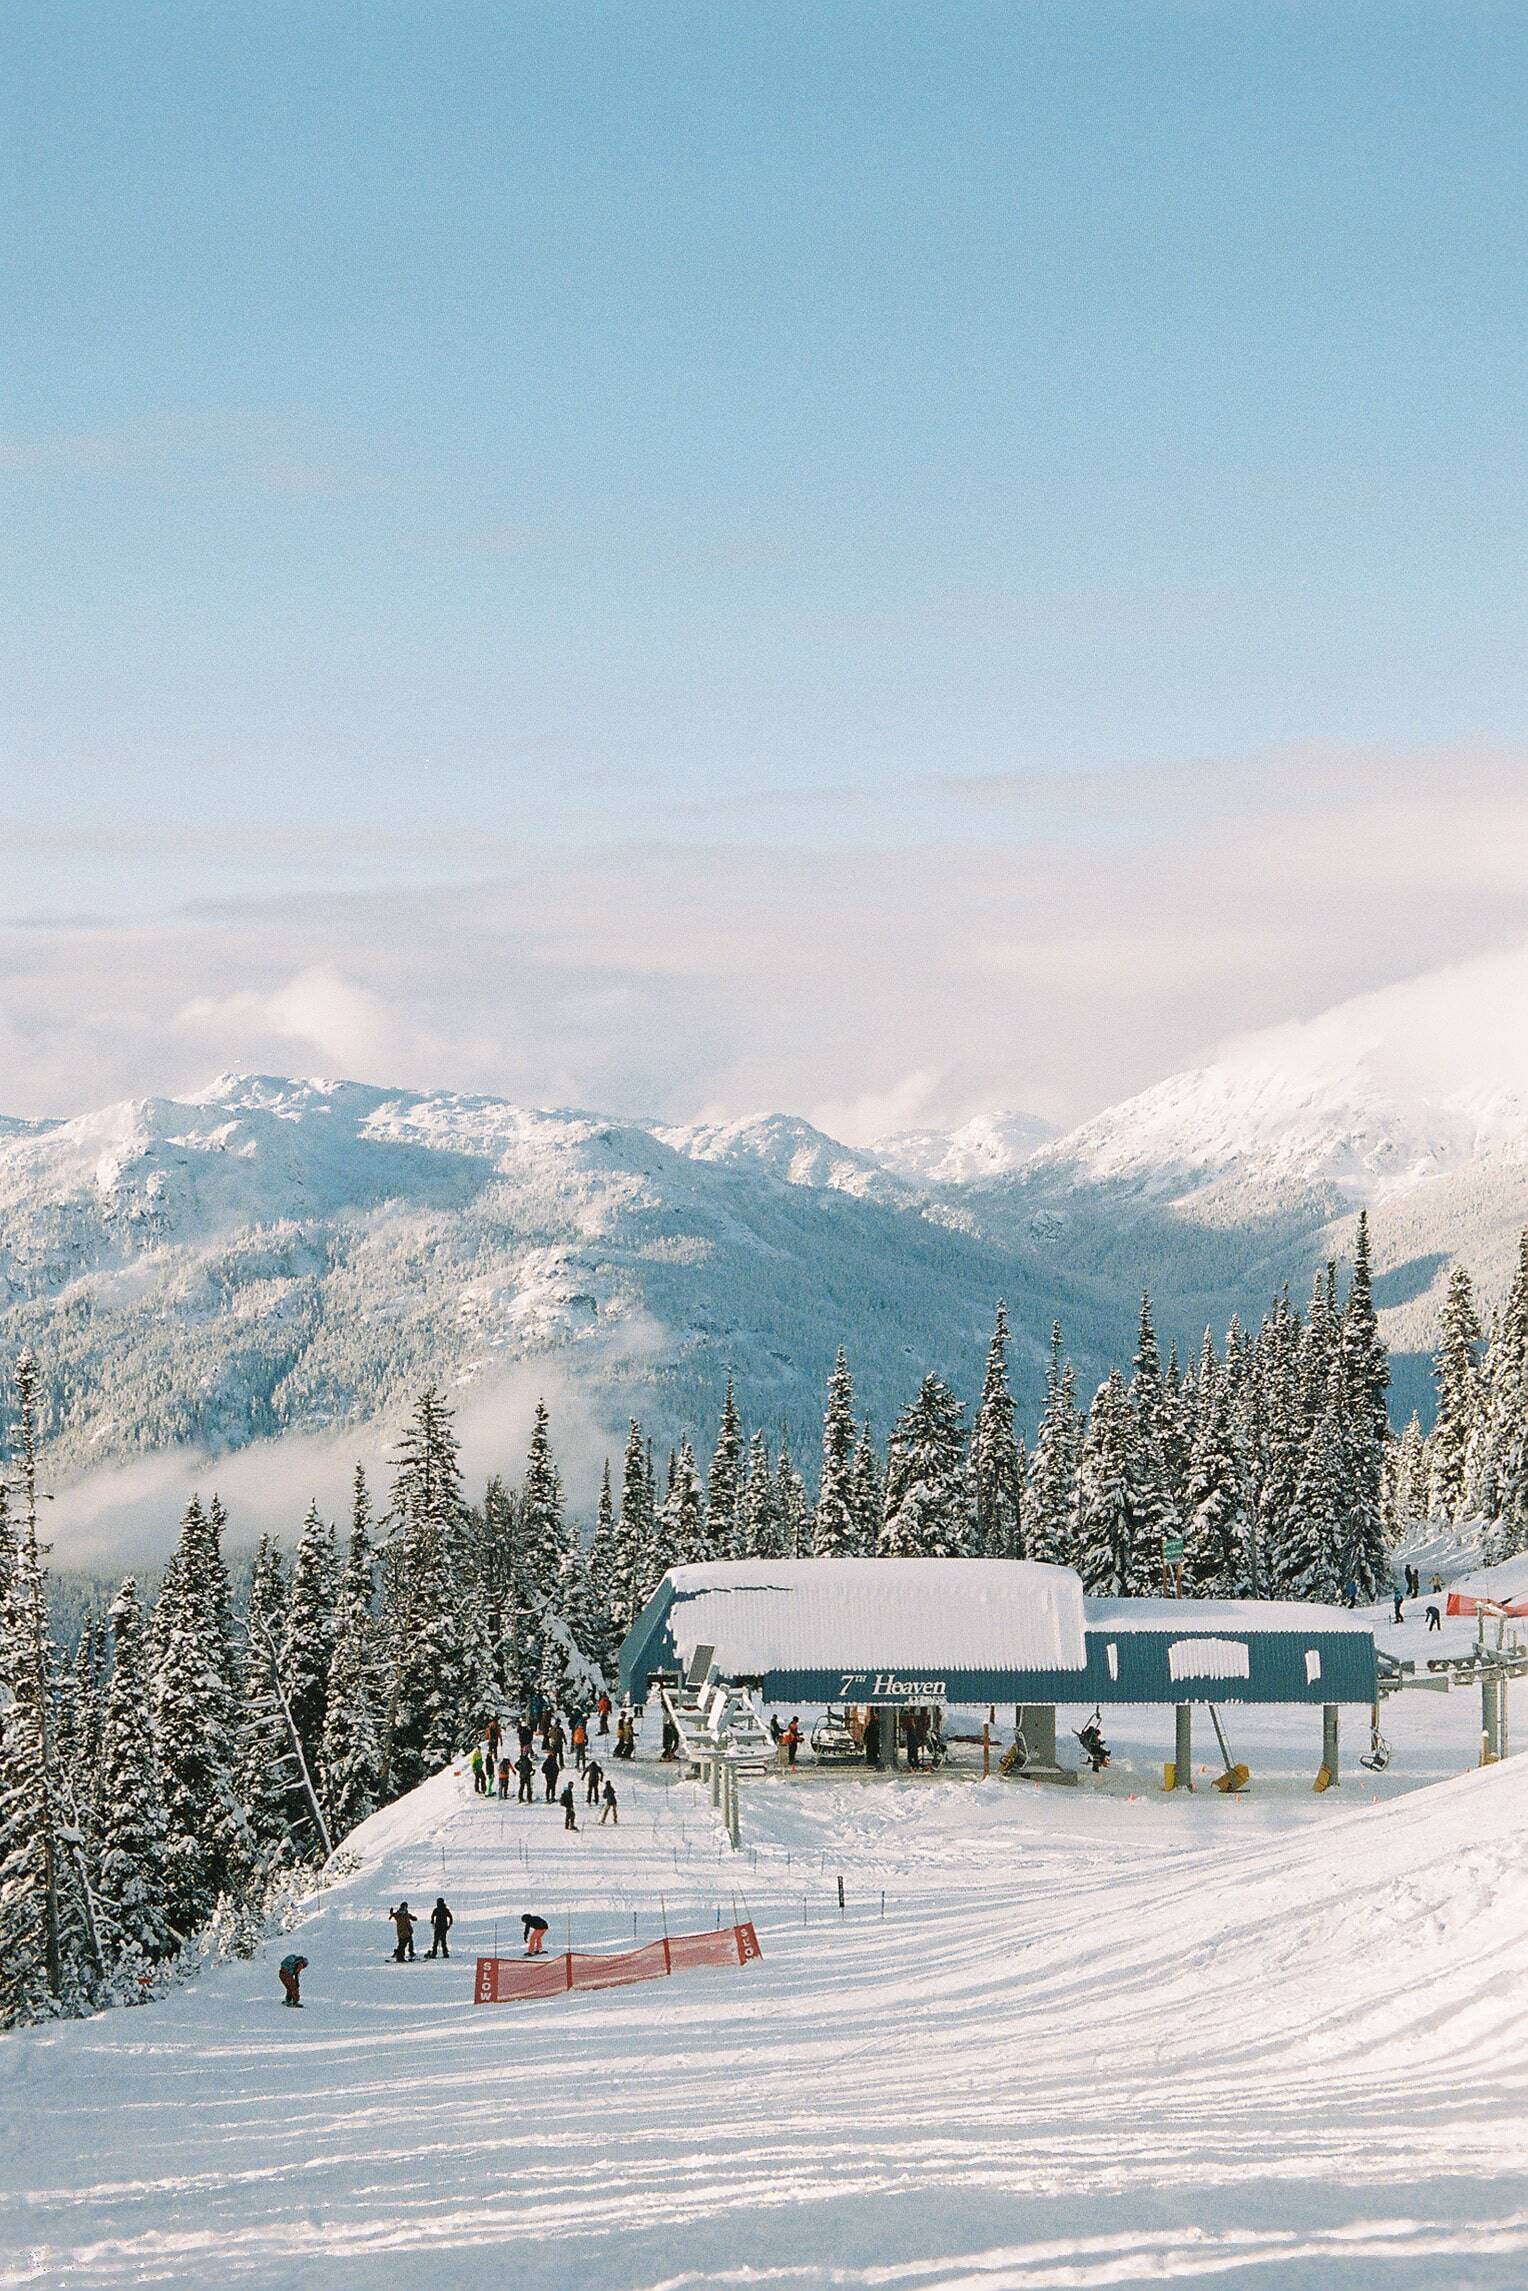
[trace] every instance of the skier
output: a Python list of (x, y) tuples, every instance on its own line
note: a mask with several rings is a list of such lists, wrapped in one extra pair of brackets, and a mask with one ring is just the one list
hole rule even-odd
[(556, 1801), (558, 1781), (561, 1769), (561, 1763), (558, 1753), (550, 1747), (542, 1763), (541, 1770), (545, 1779), (545, 1802), (550, 1805)]
[(533, 1803), (533, 1786), (534, 1764), (531, 1750), (527, 1748), (522, 1750), (516, 1765), (516, 1771), (519, 1777), (518, 1803)]
[(481, 1748), (475, 1747), (471, 1758), (474, 1792), (478, 1794), (489, 1794), (485, 1780), (484, 1763)]
[(618, 1827), (618, 1804), (617, 1795), (611, 1782), (607, 1779), (603, 1788), (600, 1822), (602, 1827), (608, 1820)]
[(280, 1962), (279, 1976), (284, 1993), (284, 2002), (287, 2007), (301, 2008), (300, 1977), (308, 1964), (306, 1957), (298, 1954), (290, 1954)]
[(1096, 1711), (1079, 1732), (1077, 1737), (1093, 1772), (1099, 1772), (1110, 1763), (1110, 1754), (1101, 1732), (1100, 1714)]
[(428, 1954), (432, 1959), (438, 1955), (448, 1959), (450, 1954), (447, 1939), (449, 1931), (454, 1922), (454, 1917), (443, 1897), (438, 1897), (431, 1913), (432, 1944)]
[(598, 1733), (603, 1736), (608, 1736), (610, 1729), (610, 1719), (613, 1707), (609, 1693), (602, 1691), (598, 1698)]
[(543, 1952), (544, 1937), (548, 1929), (547, 1920), (533, 1913), (526, 1913), (521, 1916), (526, 1956), (540, 1956)]
[(572, 1732), (572, 1743), (575, 1767), (578, 1772), (583, 1773), (587, 1760), (587, 1747), (588, 1739), (586, 1723), (581, 1717), (574, 1721)]
[(575, 1810), (575, 1804), (572, 1783), (567, 1783), (559, 1794), (557, 1802), (562, 1806), (564, 1813), (564, 1831), (577, 1831), (578, 1827)]
[(586, 1802), (592, 1806), (598, 1802), (600, 1786), (604, 1778), (604, 1771), (597, 1759), (589, 1759), (585, 1770), (586, 1786)]
[(510, 1762), (506, 1753), (499, 1758), (498, 1765), (499, 1797), (506, 1800), (509, 1793)]
[(1425, 1610), (1426, 1622), (1426, 1627), (1429, 1632), (1441, 1631), (1441, 1619), (1439, 1607), (1434, 1603), (1430, 1603)]
[(402, 1964), (406, 1959), (413, 1960), (415, 1955), (414, 1940), (415, 1921), (408, 1908), (407, 1901), (401, 1901), (398, 1908), (387, 1913), (395, 1926), (397, 1941), (393, 1960)]

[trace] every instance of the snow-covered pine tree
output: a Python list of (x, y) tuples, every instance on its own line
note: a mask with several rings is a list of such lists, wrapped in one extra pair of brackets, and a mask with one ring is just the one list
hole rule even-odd
[(1165, 1547), (1168, 1539), (1180, 1534), (1181, 1521), (1167, 1460), (1167, 1446), (1171, 1433), (1169, 1399), (1163, 1376), (1149, 1295), (1143, 1295), (1130, 1391), (1131, 1422), (1127, 1453), (1133, 1545), (1141, 1575), (1131, 1589), (1138, 1592), (1161, 1591), (1165, 1581)]
[(693, 1448), (686, 1434), (671, 1459), (668, 1491), (659, 1512), (659, 1542), (665, 1554), (665, 1568), (696, 1563), (708, 1557), (705, 1534), (703, 1490)]
[(1249, 1411), (1254, 1451), (1250, 1466), (1249, 1588), (1253, 1597), (1270, 1597), (1288, 1577), (1284, 1548), (1292, 1517), (1309, 1434), (1302, 1429), (1301, 1379), (1302, 1331), (1286, 1290), (1276, 1297), (1263, 1322), (1253, 1349)]
[(971, 1557), (973, 1530), (967, 1463), (964, 1406), (936, 1374), (925, 1375), (916, 1397), (896, 1420), (889, 1442), (883, 1520), (877, 1549), (883, 1557)]
[(1026, 1513), (1027, 1557), (1066, 1566), (1074, 1563), (1077, 1545), (1077, 1475), (1081, 1438), (1070, 1366), (1064, 1362), (1062, 1329), (1058, 1320), (1052, 1327), (1044, 1411), (1029, 1468)]
[(1276, 1595), (1331, 1603), (1343, 1593), (1347, 1579), (1343, 1571), (1352, 1545), (1349, 1466), (1345, 1448), (1346, 1390), (1341, 1357), (1334, 1351), (1329, 1365), (1326, 1397), (1308, 1436), (1288, 1523), (1278, 1553), (1279, 1572), (1271, 1587)]
[(480, 1720), (487, 1653), (481, 1590), (473, 1570), (467, 1580), (467, 1534), (458, 1446), (449, 1409), (433, 1385), (420, 1394), (397, 1457), (388, 1518), (390, 1533), (384, 1569), (384, 1627), (390, 1675), (382, 1728), (381, 1794), (384, 1800), (403, 1793), (447, 1763)]
[(1481, 1323), (1468, 1270), (1457, 1264), (1451, 1271), (1440, 1319), (1440, 1339), (1433, 1372), (1438, 1399), (1436, 1420), (1428, 1443), (1428, 1483), (1426, 1493), (1426, 1516), (1450, 1525), (1463, 1520), (1468, 1455), (1483, 1410), (1480, 1365)]
[(1242, 1477), (1236, 1453), (1226, 1378), (1215, 1357), (1211, 1333), (1206, 1329), (1195, 1385), (1195, 1439), (1185, 1492), (1188, 1507), (1184, 1538), (1183, 1585), (1191, 1596), (1245, 1597), (1248, 1591), (1247, 1526)]
[(778, 1557), (780, 1552), (774, 1471), (767, 1441), (763, 1432), (754, 1432), (749, 1443), (739, 1514), (739, 1556), (751, 1558)]
[(295, 1791), (296, 1775), (278, 1705), (277, 1684), (279, 1649), (284, 1636), (287, 1595), (286, 1571), (279, 1547), (267, 1533), (261, 1535), (255, 1550), (245, 1608), (244, 1694), (234, 1748), (234, 1787), (245, 1821), (239, 1877), (242, 1893), (257, 1901), (269, 1875), (296, 1857), (303, 1816)]
[(124, 2003), (140, 1998), (139, 1977), (174, 1951), (175, 1939), (165, 1910), (167, 1830), (152, 1732), (147, 1659), (147, 1627), (133, 1576), (123, 1580), (109, 1613), (114, 1656), (106, 1692), (102, 1747), (103, 1782), (95, 1884), (100, 1929), (114, 1995)]
[(616, 1522), (610, 1458), (604, 1459), (594, 1530), (587, 1559), (589, 1588), (604, 1636), (611, 1647), (618, 1647), (626, 1626), (617, 1624), (615, 1600), (616, 1546)]
[(974, 1551), (981, 1556), (1013, 1558), (1023, 1557), (1021, 1529), (1023, 1483), (1014, 1431), (1014, 1403), (1008, 1377), (1007, 1352), (1009, 1337), (1006, 1308), (1000, 1301), (988, 1350), (983, 1386), (972, 1430), (970, 1454)]
[(380, 1768), (374, 1654), (374, 1563), (370, 1532), (370, 1504), (363, 1472), (358, 1465), (353, 1498), (351, 1528), (334, 1608), (334, 1649), (326, 1687), (324, 1722), (315, 1777), (336, 1844), (377, 1808)]
[(1098, 1596), (1144, 1596), (1160, 1590), (1161, 1550), (1155, 1522), (1143, 1522), (1136, 1509), (1136, 1482), (1131, 1467), (1137, 1429), (1131, 1395), (1117, 1369), (1100, 1387), (1089, 1410), (1078, 1471), (1077, 1567), (1086, 1590)]
[(716, 1559), (727, 1559), (738, 1555), (738, 1508), (740, 1496), (743, 1449), (742, 1429), (735, 1397), (733, 1377), (728, 1373), (717, 1439), (707, 1483), (705, 1523), (705, 1556)]
[(151, 1699), (167, 1830), (165, 1911), (178, 1936), (188, 1938), (205, 1923), (222, 1895), (231, 1891), (240, 1862), (244, 1813), (231, 1783), (236, 1721), (228, 1684), (229, 1654), (221, 1631), (228, 1585), (218, 1541), (198, 1497), (193, 1495), (185, 1513), (176, 1551), (165, 1573), (150, 1627)]
[(864, 1552), (855, 1501), (854, 1454), (856, 1439), (853, 1384), (844, 1348), (840, 1346), (828, 1381), (823, 1432), (821, 1477), (815, 1518), (813, 1550), (817, 1556), (842, 1557)]
[(786, 1426), (782, 1423), (775, 1477), (775, 1504), (780, 1554), (792, 1558), (805, 1556), (813, 1549), (814, 1525), (803, 1479), (793, 1462)]
[(1345, 1580), (1356, 1584), (1359, 1599), (1366, 1603), (1381, 1597), (1390, 1576), (1391, 1533), (1385, 1510), (1386, 1466), (1390, 1435), (1386, 1396), (1390, 1381), (1388, 1352), (1380, 1336), (1372, 1292), (1371, 1259), (1367, 1211), (1359, 1212), (1353, 1268), (1341, 1321), (1339, 1344), (1345, 1399), (1344, 1441), (1349, 1483), (1348, 1505), (1350, 1525)]
[(1402, 1540), (1417, 1534), (1426, 1521), (1430, 1478), (1425, 1438), (1418, 1412), (1414, 1409), (1399, 1440), (1394, 1445), (1387, 1502), (1388, 1515), (1394, 1519), (1398, 1536)]
[(335, 1609), (338, 1586), (338, 1566), (333, 1529), (321, 1519), (316, 1503), (310, 1503), (303, 1522), (292, 1569), (280, 1655), (279, 1675), (311, 1774), (317, 1774), (326, 1712), (329, 1674), (333, 1663), (337, 1628)]
[(616, 1523), (611, 1592), (613, 1620), (623, 1637), (661, 1579), (663, 1568), (656, 1565), (655, 1535), (656, 1527), (648, 1457), (639, 1421), (631, 1418), (623, 1458), (620, 1506)]
[(87, 2009), (100, 1974), (88, 1951), (89, 1927), (82, 1900), (83, 1873), (62, 1790), (55, 1730), (55, 1660), (49, 1625), (43, 1552), (38, 1535), (37, 1433), (40, 1379), (35, 1356), (25, 1351), (14, 1366), (16, 1416), (10, 1458), (21, 1500), (20, 1517), (8, 1554), (8, 1594), (0, 1622), (0, 2017), (0, 2026), (10, 2027)]
[(871, 1553), (877, 1551), (884, 1508), (884, 1482), (869, 1417), (862, 1422), (853, 1460), (852, 1473), (853, 1500), (862, 1552)]

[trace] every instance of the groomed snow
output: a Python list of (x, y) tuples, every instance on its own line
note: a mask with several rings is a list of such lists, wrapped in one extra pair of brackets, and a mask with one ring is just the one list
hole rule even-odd
[(1367, 1633), (1375, 1627), (1373, 1613), (1303, 1602), (1164, 1599), (1108, 1599), (1087, 1597), (1083, 1604), (1089, 1629), (1136, 1629), (1182, 1633), (1200, 1629), (1244, 1635), (1268, 1632), (1305, 1634), (1338, 1632)]
[[(1115, 1733), (1116, 1765), (1073, 1790), (1048, 1792), (976, 1775), (769, 1778), (744, 1787), (745, 1852), (725, 1855), (702, 1790), (648, 1764), (623, 1780), (622, 1829), (563, 1835), (555, 1809), (502, 1809), (439, 1777), (358, 1834), (366, 1866), (322, 1898), (299, 1932), (155, 2007), (0, 2039), (7, 2131), (0, 2155), (0, 2283), (50, 2291), (208, 2291), (1148, 2291), (1522, 2291), (1528, 2259), (1528, 1759), (1416, 1788), (1472, 1757), (1479, 1696), (1406, 1694), (1384, 1708), (1396, 1761), (1377, 1779), (1349, 1766), (1340, 1798), (1312, 1796), (1320, 1715), (1248, 1713), (1232, 1720), (1233, 1750), (1254, 1769), (1248, 1797), (1158, 1792), (1171, 1719)], [(591, 1948), (729, 1916), (735, 1889), (760, 1928), (763, 1964), (541, 2005), (473, 2007), (470, 1963), (532, 1905)], [(459, 1917), (452, 1964), (391, 1965), (385, 1910), (403, 1894), (426, 1906), (443, 1885)], [(280, 2009), (274, 1964), (294, 1944), (312, 1959), (302, 2015)], [(1439, 1647), (1415, 1625), (1385, 1641), (1417, 1656)]]

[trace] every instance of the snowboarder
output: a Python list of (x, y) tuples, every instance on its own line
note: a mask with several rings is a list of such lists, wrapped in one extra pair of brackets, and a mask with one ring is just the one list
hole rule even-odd
[(598, 1698), (597, 1708), (598, 1712), (598, 1733), (603, 1736), (608, 1736), (610, 1731), (610, 1719), (613, 1707), (609, 1694), (602, 1691)]
[(393, 1960), (401, 1964), (407, 1959), (412, 1961), (415, 1955), (414, 1940), (415, 1921), (405, 1900), (399, 1906), (388, 1914), (394, 1924), (397, 1937)]
[(556, 1750), (549, 1748), (541, 1768), (545, 1781), (545, 1802), (550, 1805), (556, 1801), (558, 1781), (561, 1769), (561, 1761)]
[(1426, 1622), (1426, 1627), (1429, 1632), (1441, 1631), (1441, 1619), (1439, 1607), (1434, 1603), (1430, 1603), (1425, 1610)]
[(450, 1954), (447, 1939), (449, 1931), (454, 1922), (454, 1917), (443, 1897), (438, 1897), (430, 1915), (432, 1942), (428, 1955), (432, 1958), (439, 1956), (448, 1959)]
[(600, 1818), (601, 1827), (608, 1820), (618, 1827), (618, 1804), (617, 1795), (611, 1782), (607, 1780), (603, 1785), (602, 1808)]
[(485, 1782), (484, 1763), (481, 1748), (475, 1748), (471, 1758), (474, 1792), (478, 1794), (490, 1794)]
[(598, 1802), (600, 1787), (604, 1777), (604, 1771), (597, 1759), (590, 1759), (585, 1769), (586, 1789), (586, 1802), (592, 1806)]
[(284, 2002), (287, 2007), (301, 2008), (300, 1977), (308, 1964), (306, 1957), (299, 1954), (289, 1954), (280, 1963), (279, 1976), (284, 1993)]
[(564, 1812), (564, 1830), (577, 1832), (578, 1826), (576, 1819), (575, 1804), (572, 1784), (568, 1782), (561, 1791), (557, 1801), (562, 1807)]
[(526, 1956), (538, 1956), (542, 1954), (545, 1935), (548, 1929), (547, 1920), (533, 1913), (526, 1913), (521, 1916)]
[(527, 1748), (522, 1751), (516, 1765), (516, 1771), (519, 1777), (518, 1803), (533, 1803), (533, 1786), (534, 1764), (531, 1750)]

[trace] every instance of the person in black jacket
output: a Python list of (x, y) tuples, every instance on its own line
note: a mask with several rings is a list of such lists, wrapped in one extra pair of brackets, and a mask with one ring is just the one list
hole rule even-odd
[(561, 1760), (555, 1749), (549, 1749), (542, 1763), (542, 1772), (545, 1779), (545, 1802), (550, 1805), (556, 1802), (559, 1775), (561, 1771)]
[(572, 1784), (568, 1783), (562, 1790), (557, 1801), (562, 1806), (564, 1813), (564, 1826), (566, 1831), (577, 1831), (578, 1825), (576, 1820), (575, 1803)]
[(531, 1752), (527, 1749), (522, 1751), (515, 1768), (519, 1780), (518, 1803), (533, 1803), (533, 1786), (534, 1764)]
[(438, 1956), (450, 1958), (447, 1935), (454, 1922), (453, 1915), (442, 1897), (438, 1897), (429, 1917), (432, 1931), (432, 1945), (428, 1953), (431, 1958)]
[(544, 1938), (548, 1928), (547, 1920), (534, 1913), (524, 1913), (522, 1919), (525, 1953), (529, 1956), (537, 1956), (543, 1953)]
[(591, 1758), (585, 1770), (586, 1786), (586, 1802), (592, 1806), (598, 1803), (601, 1783), (604, 1777), (604, 1770), (597, 1759)]

